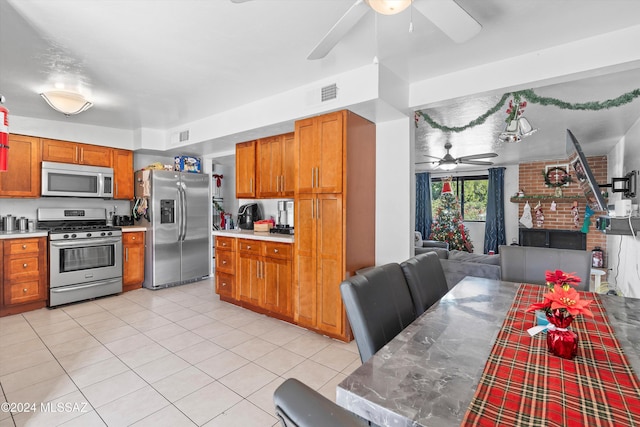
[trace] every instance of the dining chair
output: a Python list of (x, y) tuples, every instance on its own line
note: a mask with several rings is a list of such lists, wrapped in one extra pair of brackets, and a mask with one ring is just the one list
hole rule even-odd
[(400, 265), (396, 263), (392, 263), (372, 268), (342, 282), (340, 289), (349, 322), (363, 363), (398, 334), (416, 318), (409, 289)]
[(323, 427), (327, 426), (344, 427), (358, 427), (369, 426), (366, 422), (352, 413), (334, 403), (295, 378), (288, 378), (275, 391), (273, 397), (276, 410), (276, 415), (283, 427)]
[(400, 265), (406, 279), (413, 302), (416, 317), (423, 313), (443, 296), (447, 293), (449, 289), (446, 281), (445, 274), (440, 259), (436, 253), (432, 252), (417, 255), (401, 263)]
[(589, 289), (590, 274), (592, 258), (591, 251), (521, 246), (499, 246), (501, 273), (501, 279), (507, 281), (546, 285), (545, 274), (547, 270), (561, 270), (567, 273), (573, 273), (581, 279), (581, 283), (575, 288), (585, 291)]

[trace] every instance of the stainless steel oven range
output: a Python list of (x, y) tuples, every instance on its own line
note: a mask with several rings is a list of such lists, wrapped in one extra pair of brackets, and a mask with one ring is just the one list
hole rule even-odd
[(122, 292), (122, 235), (121, 228), (107, 225), (106, 209), (98, 208), (82, 209), (40, 208), (37, 213), (38, 229), (49, 230), (49, 258), (50, 286), (49, 303), (50, 307)]

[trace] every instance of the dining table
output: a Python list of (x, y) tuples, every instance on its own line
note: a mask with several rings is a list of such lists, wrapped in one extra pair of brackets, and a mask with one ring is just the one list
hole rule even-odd
[(530, 337), (525, 330), (535, 325), (535, 314), (526, 312), (526, 306), (547, 291), (545, 286), (509, 282), (468, 276), (339, 384), (336, 391), (336, 403), (375, 425), (401, 427), (471, 425), (530, 425), (534, 426), (605, 425), (632, 425), (640, 421), (640, 389), (637, 375), (640, 371), (640, 299), (584, 292), (581, 297), (593, 299), (594, 318), (587, 317), (570, 327), (579, 330), (579, 353), (571, 361), (547, 353), (545, 332)]

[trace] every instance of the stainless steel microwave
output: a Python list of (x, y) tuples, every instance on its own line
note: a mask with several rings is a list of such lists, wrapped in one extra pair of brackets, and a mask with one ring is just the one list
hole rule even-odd
[(42, 184), (41, 191), (41, 196), (64, 197), (112, 198), (113, 198), (114, 176), (114, 172), (112, 168), (60, 163), (43, 161), (41, 171)]

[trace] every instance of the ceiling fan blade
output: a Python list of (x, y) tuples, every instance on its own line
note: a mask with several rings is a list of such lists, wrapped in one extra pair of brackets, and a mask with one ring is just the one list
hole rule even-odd
[(464, 156), (462, 156), (457, 159), (461, 160), (471, 160), (489, 158), (497, 157), (499, 155), (496, 153), (481, 153), (483, 154), (479, 154)]
[(430, 164), (434, 165), (440, 163), (437, 161), (428, 161), (424, 162), (416, 162), (415, 165), (426, 164)]
[(421, 156), (435, 159), (438, 161), (442, 160), (442, 158), (428, 155), (422, 154), (421, 155)]
[(336, 23), (323, 38), (314, 48), (308, 56), (307, 60), (314, 60), (324, 58), (341, 39), (350, 31), (369, 10), (369, 6), (362, 0), (357, 0), (350, 8)]
[(466, 160), (459, 160), (458, 162), (459, 164), (478, 165), (493, 165), (493, 162), (486, 161)]
[(456, 43), (462, 43), (472, 38), (478, 34), (482, 27), (479, 23), (453, 0), (416, 0), (413, 4), (417, 11), (424, 15), (428, 19), (432, 22), (444, 33)]

